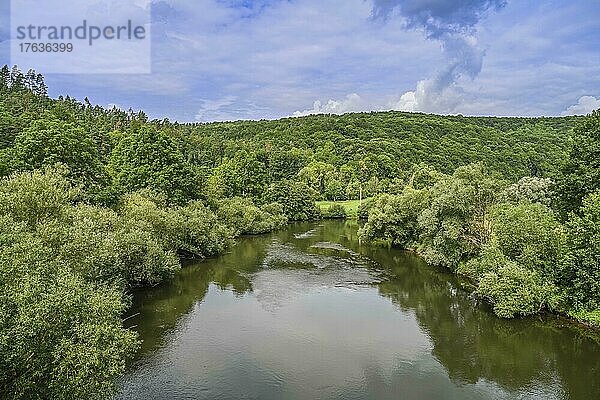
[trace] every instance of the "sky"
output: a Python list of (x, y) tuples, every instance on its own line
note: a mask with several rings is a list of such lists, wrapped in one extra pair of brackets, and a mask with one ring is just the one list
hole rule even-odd
[[(93, 104), (145, 111), (152, 118), (166, 118), (183, 122), (273, 118), (321, 113), (396, 110), (446, 114), (516, 116), (555, 116), (588, 113), (600, 107), (600, 1), (595, 0), (285, 0), (150, 0), (151, 22), (151, 74), (44, 74), (44, 65), (18, 65), (22, 70), (33, 68), (45, 75), (51, 97), (67, 94), (82, 100), (86, 95)], [(0, 64), (10, 64), (8, 0), (0, 0)]]

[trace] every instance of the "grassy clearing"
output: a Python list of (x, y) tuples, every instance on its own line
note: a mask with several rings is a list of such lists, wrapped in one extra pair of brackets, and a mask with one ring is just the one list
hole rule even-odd
[[(346, 200), (344, 201), (317, 201), (316, 203), (319, 208), (323, 211), (331, 206), (336, 204), (341, 205), (345, 208), (348, 217), (355, 218), (357, 215), (358, 208), (360, 204), (360, 200)], [(364, 202), (369, 199), (363, 199), (362, 201)]]

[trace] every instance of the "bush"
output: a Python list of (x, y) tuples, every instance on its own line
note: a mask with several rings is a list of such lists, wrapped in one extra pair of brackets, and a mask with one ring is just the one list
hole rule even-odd
[(419, 237), (419, 227), (418, 220), (419, 216), (429, 203), (429, 192), (426, 190), (418, 190), (408, 187), (399, 195), (381, 195), (374, 201), (374, 205), (370, 209), (368, 222), (360, 229), (359, 234), (361, 239), (370, 241), (377, 240), (383, 240), (396, 245), (406, 248), (410, 248), (415, 247)]
[(481, 279), (476, 293), (490, 302), (493, 306), (494, 313), (500, 317), (507, 318), (512, 318), (519, 315), (524, 316), (537, 313), (547, 306), (555, 292), (555, 288), (550, 284), (544, 283), (536, 272), (523, 267), (512, 261), (507, 261), (505, 265), (501, 267), (495, 272), (489, 272), (484, 274)]
[(43, 241), (32, 233), (25, 231), (25, 225), (21, 225), (20, 232), (7, 234), (5, 229), (0, 235), (2, 244), (0, 248), (0, 391), (11, 399), (62, 399), (85, 398), (94, 399), (108, 397), (113, 393), (115, 379), (124, 372), (126, 359), (133, 354), (137, 346), (135, 333), (121, 327), (121, 316), (126, 308), (120, 292), (106, 285), (87, 282), (76, 273), (56, 260), (54, 250), (44, 245)]
[(489, 272), (496, 272), (507, 263), (507, 258), (495, 244), (489, 244), (484, 246), (479, 257), (476, 257), (461, 263), (457, 269), (457, 274), (463, 275), (473, 280), (478, 283), (483, 275)]
[(322, 217), (325, 218), (335, 219), (346, 218), (347, 216), (346, 210), (344, 206), (340, 204), (333, 204), (326, 208), (324, 212), (322, 212)]
[(266, 200), (269, 202), (276, 202), (282, 205), (284, 214), (292, 221), (302, 221), (320, 219), (320, 209), (315, 205), (316, 192), (304, 183), (287, 180), (283, 180), (270, 185), (266, 194)]
[(216, 212), (218, 219), (233, 229), (234, 235), (237, 236), (241, 234), (259, 234), (269, 232), (281, 227), (287, 223), (287, 218), (283, 213), (283, 207), (277, 203), (272, 203), (264, 205), (260, 207), (255, 206), (252, 200), (238, 197), (215, 200)]
[(375, 205), (375, 201), (374, 198), (373, 198), (362, 201), (357, 210), (357, 217), (360, 219), (368, 219), (369, 215), (369, 212), (374, 205)]
[(554, 281), (559, 281), (561, 273), (559, 266), (562, 255), (565, 250), (566, 235), (563, 227), (550, 209), (540, 203), (521, 203), (519, 204), (501, 204), (493, 207), (491, 211), (491, 223), (494, 241), (502, 253), (512, 260), (527, 268), (536, 270), (544, 276)]
[(123, 229), (129, 232), (139, 230), (147, 232), (153, 237), (167, 250), (197, 257), (205, 257), (218, 254), (231, 244), (232, 234), (231, 230), (217, 220), (216, 215), (202, 203), (198, 201), (193, 202), (184, 207), (177, 207), (165, 208), (160, 196), (153, 195), (146, 191), (128, 195), (123, 198), (119, 207), (119, 213), (123, 218)]

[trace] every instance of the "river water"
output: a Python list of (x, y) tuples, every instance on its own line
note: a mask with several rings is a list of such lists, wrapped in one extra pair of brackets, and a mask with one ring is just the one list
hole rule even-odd
[(326, 221), (318, 223), (296, 224), (271, 235), (243, 238), (225, 255), (185, 267), (170, 282), (135, 294), (128, 325), (138, 332), (144, 344), (121, 383), (117, 399), (521, 399), (600, 399), (600, 341), (596, 334), (551, 316), (501, 321), (484, 306), (476, 303), (459, 280), (447, 272), (429, 266), (412, 254), (393, 249), (358, 245), (356, 221)]

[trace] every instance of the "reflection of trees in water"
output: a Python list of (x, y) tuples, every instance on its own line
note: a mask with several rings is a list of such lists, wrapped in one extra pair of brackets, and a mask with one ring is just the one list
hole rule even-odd
[[(450, 379), (460, 384), (474, 383), (481, 379), (494, 382), (511, 392), (525, 390), (531, 384), (551, 384), (557, 380), (571, 399), (600, 398), (600, 345), (592, 343), (590, 339), (548, 321), (541, 322), (537, 319), (515, 320), (502, 320), (480, 307), (475, 306), (467, 293), (459, 289), (459, 282), (451, 275), (426, 265), (413, 254), (382, 248), (359, 246), (356, 232), (358, 223), (349, 221), (336, 221), (324, 223), (309, 236), (294, 237), (315, 228), (315, 224), (296, 224), (275, 234), (239, 240), (228, 254), (184, 268), (172, 281), (153, 289), (138, 293), (129, 314), (140, 312), (139, 316), (127, 320), (127, 324), (134, 325), (144, 341), (142, 354), (160, 347), (164, 339), (207, 293), (210, 282), (241, 295), (253, 290), (252, 283), (253, 274), (261, 269), (270, 247), (274, 242), (294, 247), (294, 251), (343, 258), (366, 257), (377, 262), (363, 264), (384, 280), (376, 285), (381, 295), (389, 298), (401, 309), (415, 314), (421, 328), (431, 339), (433, 346), (432, 353), (445, 368)], [(406, 388), (409, 383), (404, 381), (412, 374), (395, 371), (392, 385)], [(353, 252), (347, 252), (324, 246), (310, 247), (319, 242), (338, 243)], [(379, 385), (377, 370), (365, 370), (365, 378), (370, 377), (371, 385)], [(424, 382), (414, 382), (416, 388)]]
[(220, 257), (203, 261), (183, 268), (169, 281), (153, 289), (147, 289), (135, 293), (133, 305), (127, 314), (136, 315), (126, 321), (127, 326), (134, 326), (143, 342), (139, 355), (155, 350), (162, 345), (165, 335), (175, 330), (181, 319), (193, 309), (194, 305), (203, 300), (208, 291), (209, 285), (213, 283), (222, 289), (231, 289), (237, 294), (243, 294), (252, 290), (250, 275), (258, 270), (266, 254), (266, 248), (272, 239), (266, 236), (249, 239), (245, 238), (239, 239), (237, 245), (233, 247), (230, 252)]
[[(316, 241), (317, 236), (306, 235), (306, 239), (298, 239), (294, 236), (316, 228), (314, 223), (298, 223), (273, 234), (246, 238), (239, 238), (236, 245), (231, 248), (227, 254), (213, 259), (208, 259), (185, 267), (170, 280), (155, 288), (136, 291), (133, 304), (127, 315), (134, 315), (125, 321), (126, 326), (131, 327), (138, 332), (143, 342), (138, 356), (155, 350), (161, 346), (167, 334), (174, 331), (181, 319), (193, 309), (194, 305), (203, 300), (211, 283), (222, 289), (230, 289), (240, 295), (252, 291), (252, 275), (260, 269), (267, 254), (269, 246), (275, 241), (279, 243), (292, 243), (296, 249), (305, 251)], [(315, 234), (323, 240), (332, 236), (328, 229), (315, 229)], [(356, 229), (345, 228), (348, 234), (356, 234)], [(336, 229), (334, 236), (339, 236)]]
[[(390, 278), (378, 285), (379, 292), (390, 299), (402, 309), (413, 311), (421, 328), (429, 335), (434, 347), (432, 353), (445, 367), (450, 378), (458, 383), (474, 383), (481, 379), (493, 381), (510, 391), (522, 390), (534, 382), (548, 384), (558, 380), (571, 398), (589, 398), (590, 384), (600, 399), (600, 352), (596, 344), (569, 329), (553, 326), (550, 322), (532, 318), (520, 320), (502, 320), (480, 307), (475, 306), (468, 293), (460, 289), (456, 279), (426, 265), (416, 257), (408, 255), (400, 260), (394, 259), (395, 250), (387, 253), (377, 254), (375, 259), (383, 265), (390, 266), (389, 273)], [(588, 369), (574, 371), (573, 366), (587, 365)]]

